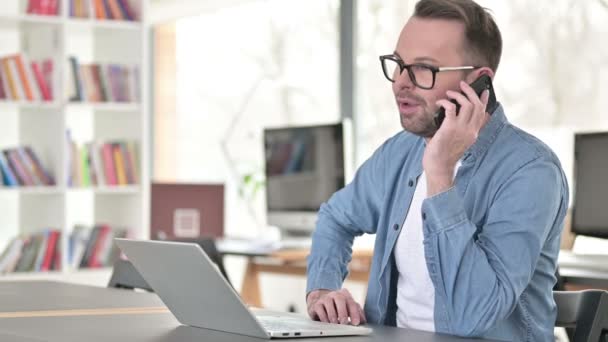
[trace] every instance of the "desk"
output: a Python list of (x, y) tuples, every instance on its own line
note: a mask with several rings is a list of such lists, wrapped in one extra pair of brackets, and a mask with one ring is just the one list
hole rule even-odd
[(577, 254), (567, 251), (561, 250), (558, 259), (559, 272), (566, 285), (575, 285), (575, 287), (590, 288), (588, 287), (608, 289), (608, 255), (591, 255)]
[[(229, 243), (224, 244), (218, 243), (218, 251), (224, 255), (235, 255), (247, 257), (247, 264), (244, 278), (242, 284), (240, 293), (244, 302), (256, 307), (263, 307), (260, 286), (259, 276), (263, 273), (269, 273), (306, 276), (306, 258), (309, 253), (309, 249), (295, 249), (275, 250), (260, 248), (245, 249), (242, 244), (236, 247), (232, 247)], [(349, 265), (349, 274), (347, 280), (363, 282), (367, 284), (373, 254), (373, 250), (369, 249), (354, 249), (351, 261)]]
[[(107, 341), (118, 342), (167, 342), (206, 341), (229, 342), (254, 342), (263, 340), (250, 337), (180, 325), (171, 313), (165, 310), (157, 310), (161, 302), (154, 293), (139, 293), (127, 290), (101, 288), (44, 281), (30, 282), (0, 282), (0, 313), (6, 314), (11, 311), (54, 310), (73, 310), (115, 308), (140, 308), (141, 312), (150, 308), (150, 312), (125, 313), (92, 315), (80, 315), (76, 314), (59, 316), (35, 317), (0, 318), (0, 336), (3, 342), (36, 342), (41, 341), (80, 342), (84, 341), (95, 342)], [(282, 341), (339, 342), (386, 342), (397, 341), (436, 342), (459, 342), (468, 341), (483, 342), (488, 340), (468, 339), (417, 331), (380, 326), (373, 326), (374, 332), (371, 336), (351, 337), (296, 339)]]

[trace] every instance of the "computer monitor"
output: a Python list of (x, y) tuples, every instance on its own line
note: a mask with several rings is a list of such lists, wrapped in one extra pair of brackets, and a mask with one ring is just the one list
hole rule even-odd
[(574, 191), (573, 206), (572, 233), (595, 237), (608, 238), (608, 132), (602, 133), (575, 134), (574, 157)]
[(350, 121), (346, 120), (335, 124), (299, 127), (292, 127), (264, 129), (264, 138), (267, 218), (268, 224), (279, 228), (283, 236), (307, 236), (311, 234), (316, 224), (317, 213), (322, 203), (328, 200), (334, 192), (344, 187), (351, 175), (352, 137)]

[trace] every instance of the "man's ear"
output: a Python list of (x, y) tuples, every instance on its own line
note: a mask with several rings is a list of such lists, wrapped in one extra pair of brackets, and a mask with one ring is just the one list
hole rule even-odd
[(472, 71), (466, 78), (466, 82), (469, 84), (473, 83), (476, 79), (483, 75), (488, 75), (492, 80), (493, 82), (494, 78), (494, 73), (492, 69), (488, 67), (482, 67)]

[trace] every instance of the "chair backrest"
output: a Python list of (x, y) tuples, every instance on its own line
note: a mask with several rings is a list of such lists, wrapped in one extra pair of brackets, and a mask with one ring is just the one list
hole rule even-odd
[(605, 339), (608, 334), (608, 292), (600, 290), (586, 290), (584, 291), (554, 291), (553, 293), (557, 306), (558, 314), (557, 312), (556, 326), (570, 328), (574, 328), (574, 333), (571, 337), (571, 342), (605, 342)]
[(114, 263), (112, 275), (108, 284), (108, 287), (128, 289), (143, 289), (152, 292), (154, 291), (152, 289), (130, 261), (121, 259), (119, 259)]

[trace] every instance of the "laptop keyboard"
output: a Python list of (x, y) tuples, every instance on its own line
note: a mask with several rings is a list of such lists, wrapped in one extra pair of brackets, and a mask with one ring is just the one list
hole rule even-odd
[(308, 320), (304, 318), (295, 318), (287, 316), (283, 317), (277, 316), (257, 316), (257, 318), (265, 329), (269, 331), (317, 331), (324, 330), (322, 331), (343, 330), (351, 326), (331, 324)]

